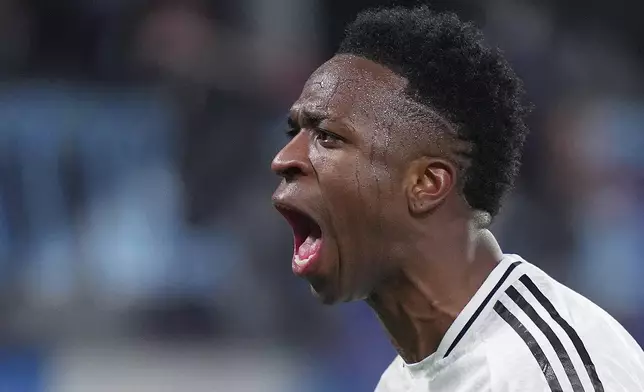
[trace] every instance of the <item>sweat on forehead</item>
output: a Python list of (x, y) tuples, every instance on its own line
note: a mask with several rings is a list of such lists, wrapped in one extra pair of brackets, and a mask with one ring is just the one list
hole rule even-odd
[(371, 110), (382, 111), (385, 107), (402, 98), (407, 84), (406, 79), (379, 64), (357, 56), (349, 55), (337, 55), (326, 62), (315, 71), (306, 83), (298, 103), (306, 101), (310, 104), (317, 106), (316, 109), (327, 110), (343, 110), (342, 115), (347, 115), (354, 111), (358, 112)]
[[(439, 146), (445, 142), (446, 131), (452, 135), (454, 130), (447, 121), (424, 104), (416, 101), (407, 94), (408, 83), (407, 79), (383, 65), (356, 55), (340, 54), (330, 59), (316, 70), (306, 83), (299, 99), (292, 107), (291, 116), (300, 120), (322, 117), (346, 122), (363, 136), (370, 138), (374, 148), (383, 142), (380, 138), (385, 137), (392, 142), (406, 151), (406, 156), (411, 157), (428, 154), (445, 156), (447, 146)], [(393, 131), (397, 136), (393, 139), (389, 139)]]

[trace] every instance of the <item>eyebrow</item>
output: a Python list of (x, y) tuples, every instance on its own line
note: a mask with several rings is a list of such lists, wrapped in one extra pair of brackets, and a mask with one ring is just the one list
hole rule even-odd
[(310, 109), (303, 108), (301, 109), (292, 110), (289, 114), (287, 121), (290, 126), (294, 126), (298, 125), (302, 126), (309, 125), (315, 125), (326, 119), (331, 117), (328, 112), (322, 110)]

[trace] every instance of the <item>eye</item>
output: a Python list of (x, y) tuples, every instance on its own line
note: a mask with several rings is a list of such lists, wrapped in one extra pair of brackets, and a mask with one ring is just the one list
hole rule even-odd
[(318, 128), (314, 128), (314, 134), (315, 140), (320, 143), (323, 147), (330, 148), (338, 147), (343, 141), (343, 139), (337, 135), (331, 132)]

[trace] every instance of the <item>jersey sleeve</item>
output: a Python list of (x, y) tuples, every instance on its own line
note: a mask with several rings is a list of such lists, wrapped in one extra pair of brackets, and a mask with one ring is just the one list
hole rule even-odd
[(507, 330), (500, 334), (496, 339), (486, 342), (487, 347), (486, 351), (488, 361), (491, 392), (541, 392), (562, 391), (560, 378), (561, 374), (552, 367), (537, 341), (525, 341), (513, 330), (508, 325), (496, 324), (499, 328)]

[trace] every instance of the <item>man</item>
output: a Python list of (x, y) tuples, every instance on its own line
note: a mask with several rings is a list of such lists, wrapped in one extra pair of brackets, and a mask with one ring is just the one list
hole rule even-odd
[(486, 47), (479, 31), (451, 14), (437, 14), (423, 7), (414, 9), (394, 8), (364, 12), (351, 24), (337, 54), (313, 73), (290, 112), (288, 135), (292, 138), (271, 163), (273, 170), (283, 178), (272, 200), (291, 225), (294, 233), (293, 271), (309, 281), (313, 292), (326, 304), (364, 299), (375, 310), (399, 354), (381, 378), (377, 392), (430, 391), (434, 392), (535, 391), (644, 391), (644, 354), (633, 338), (608, 314), (516, 255), (504, 255), (488, 228), (517, 172), (521, 148), (527, 133), (521, 83), (498, 51)]

